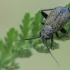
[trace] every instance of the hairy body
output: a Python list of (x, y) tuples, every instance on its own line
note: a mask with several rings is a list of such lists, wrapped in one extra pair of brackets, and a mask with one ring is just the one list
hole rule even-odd
[(59, 6), (55, 8), (54, 8), (47, 17), (46, 20), (46, 21), (42, 30), (41, 31), (41, 35), (42, 39), (49, 39), (53, 33), (55, 33), (62, 29), (67, 22), (69, 21), (70, 17), (70, 12), (67, 7), (63, 7)]
[(59, 6), (55, 8), (54, 8), (48, 16), (46, 20), (45, 26), (46, 25), (47, 25), (51, 26), (54, 32), (56, 32), (60, 30), (68, 21), (70, 18), (70, 13), (68, 9), (69, 8)]

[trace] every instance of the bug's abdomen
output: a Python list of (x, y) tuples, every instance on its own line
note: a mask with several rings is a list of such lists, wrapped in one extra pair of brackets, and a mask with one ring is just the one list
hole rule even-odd
[(51, 26), (53, 28), (54, 32), (56, 32), (60, 30), (68, 21), (70, 18), (70, 13), (67, 8), (63, 7), (57, 7), (52, 11), (51, 12), (48, 17), (46, 23), (46, 24)]

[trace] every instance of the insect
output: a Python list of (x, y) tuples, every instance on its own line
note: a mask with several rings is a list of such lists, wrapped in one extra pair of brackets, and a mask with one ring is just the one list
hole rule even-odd
[[(58, 63), (51, 53), (48, 47), (46, 42), (47, 42), (48, 39), (51, 39), (51, 46), (50, 46), (52, 49), (53, 41), (53, 34), (57, 34), (55, 35), (59, 38), (60, 37), (58, 33), (58, 31), (60, 31), (65, 34), (68, 34), (70, 30), (70, 26), (68, 29), (69, 30), (66, 30), (63, 28), (68, 21), (69, 21), (70, 17), (70, 11), (68, 7), (69, 6), (61, 7), (63, 6), (58, 6), (52, 9), (47, 9), (41, 10), (41, 12), (42, 16), (43, 16), (41, 20), (41, 24), (45, 25), (44, 26), (40, 33), (40, 35), (44, 44), (45, 44), (48, 50), (59, 66), (59, 64)], [(49, 15), (44, 12), (45, 11), (50, 11), (48, 10), (52, 10)], [(46, 21), (45, 24), (43, 21), (42, 23), (43, 17), (47, 20)], [(62, 36), (61, 35), (61, 37), (62, 37)]]
[[(50, 9), (42, 10), (41, 12), (43, 16), (46, 20), (45, 24), (44, 21), (43, 23), (41, 19), (41, 22), (44, 26), (40, 33), (40, 35), (43, 41), (48, 40), (46, 39), (51, 39), (51, 47), (52, 49), (53, 39), (53, 34), (55, 33), (57, 37), (59, 37), (58, 32), (59, 31), (60, 31), (65, 34), (67, 34), (69, 32), (70, 28), (70, 26), (67, 32), (64, 28), (63, 28), (65, 24), (69, 21), (70, 17), (70, 12), (68, 8), (69, 7), (63, 7), (59, 6), (52, 9)], [(42, 11), (49, 11), (47, 10), (52, 10), (50, 14), (48, 15), (44, 12)]]
[[(59, 65), (57, 61), (52, 54), (49, 49), (47, 44), (47, 40), (50, 39), (51, 39), (51, 43), (50, 47), (52, 48), (53, 44), (53, 34), (57, 34), (55, 35), (59, 38), (60, 37), (58, 33), (58, 31), (60, 31), (65, 34), (68, 34), (69, 30), (70, 32), (70, 28), (69, 26), (68, 30), (66, 30), (63, 28), (68, 21), (69, 21), (70, 17), (70, 11), (68, 7), (69, 6), (61, 7), (63, 6), (58, 6), (52, 9), (47, 9), (41, 10), (42, 17), (41, 22), (42, 25), (44, 25), (41, 31), (40, 32), (40, 36), (34, 38), (24, 39), (21, 40), (30, 40), (38, 38), (41, 38), (43, 42), (47, 48), (49, 52), (54, 59), (57, 63)], [(44, 12), (45, 11), (51, 11), (49, 15)], [(45, 22), (42, 22), (43, 18), (47, 19), (46, 20)], [(20, 40), (13, 40), (16, 41), (22, 41)], [(10, 42), (12, 42), (11, 40)], [(8, 41), (8, 43), (9, 43), (9, 42)]]

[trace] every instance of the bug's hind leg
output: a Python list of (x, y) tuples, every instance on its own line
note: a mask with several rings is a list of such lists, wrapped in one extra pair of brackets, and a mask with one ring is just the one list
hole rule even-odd
[(40, 23), (43, 25), (46, 23), (42, 22), (43, 18), (43, 15), (40, 21)]
[(60, 38), (59, 34), (58, 33), (57, 31), (56, 33), (55, 33), (58, 38)]
[(63, 28), (60, 30), (62, 33), (67, 34), (70, 32), (70, 28), (69, 26), (68, 30), (66, 30)]
[(68, 33), (63, 27), (60, 31), (65, 34), (67, 34)]
[[(63, 28), (60, 30), (62, 33), (67, 34), (70, 32), (70, 28), (69, 26), (68, 30), (66, 30)], [(58, 38), (62, 38), (61, 37), (65, 36), (65, 35), (59, 36), (58, 32), (55, 33)], [(66, 36), (66, 37), (67, 37), (68, 36)]]

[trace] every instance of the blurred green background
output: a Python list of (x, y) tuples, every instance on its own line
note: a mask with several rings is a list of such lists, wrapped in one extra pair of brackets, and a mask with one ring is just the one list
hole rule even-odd
[[(43, 9), (53, 8), (57, 6), (64, 6), (68, 3), (70, 2), (69, 0), (28, 0), (30, 1), (26, 0), (0, 0), (0, 37), (3, 41), (4, 40), (4, 36), (5, 38), (7, 32), (8, 32), (10, 28), (14, 27), (16, 29), (20, 32), (20, 30), (19, 26), (22, 22), (22, 20), (26, 12), (28, 12), (32, 15), (30, 16), (34, 16), (37, 11), (38, 13), (38, 10)], [(31, 57), (27, 58), (19, 58), (15, 61), (21, 64), (19, 64), (20, 66), (21, 67), (17, 70), (24, 70), (22, 69), (27, 70), (69, 70), (70, 68), (70, 40), (65, 41), (61, 41), (55, 40), (55, 42), (59, 43), (59, 49), (51, 50), (52, 53), (59, 63), (60, 65), (60, 67), (58, 67), (58, 66), (51, 56), (50, 54), (42, 53), (38, 53), (36, 50), (32, 49), (32, 53), (33, 55)]]

